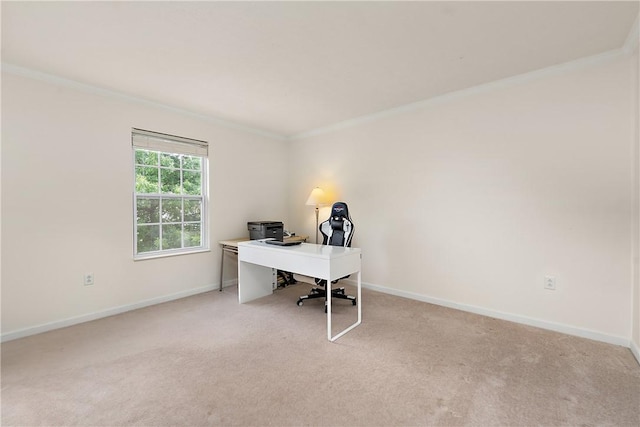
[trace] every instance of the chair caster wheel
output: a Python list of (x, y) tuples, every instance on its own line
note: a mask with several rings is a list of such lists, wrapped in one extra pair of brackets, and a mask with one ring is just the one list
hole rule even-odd
[(352, 303), (353, 306), (356, 306), (357, 302), (356, 304), (356, 300), (353, 300)]
[(302, 300), (298, 300), (297, 303), (298, 306), (303, 306), (303, 302)]

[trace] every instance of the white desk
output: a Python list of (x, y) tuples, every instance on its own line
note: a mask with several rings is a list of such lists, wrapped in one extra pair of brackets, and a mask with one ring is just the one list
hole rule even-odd
[(327, 336), (330, 341), (334, 341), (360, 324), (362, 316), (361, 281), (361, 250), (357, 248), (351, 248), (303, 243), (299, 245), (286, 247), (271, 245), (259, 240), (238, 243), (238, 294), (240, 304), (272, 294), (274, 277), (276, 269), (327, 280), (327, 293), (331, 295), (331, 281), (357, 272), (357, 321), (338, 334), (332, 337), (331, 322), (331, 297), (327, 298)]
[[(223, 286), (224, 272), (224, 261), (225, 253), (229, 253), (238, 254), (238, 243), (244, 241), (251, 240), (247, 237), (233, 239), (220, 241), (219, 242), (222, 248), (221, 255), (220, 278), (220, 284), (219, 291), (222, 291)], [(305, 235), (301, 236), (294, 235), (294, 236), (283, 237), (285, 242), (290, 242), (297, 241), (306, 242), (308, 236)], [(274, 283), (277, 284), (277, 278), (276, 278)]]

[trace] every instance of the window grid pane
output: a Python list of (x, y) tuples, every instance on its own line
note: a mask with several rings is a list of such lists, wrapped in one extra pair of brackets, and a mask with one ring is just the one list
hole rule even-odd
[(137, 216), (138, 224), (148, 224), (159, 223), (160, 219), (160, 198), (137, 198)]
[(160, 225), (138, 225), (137, 230), (137, 245), (138, 253), (154, 252), (160, 250)]
[(161, 192), (164, 194), (181, 194), (181, 169), (176, 169), (160, 168), (160, 176)]
[(183, 243), (184, 247), (197, 247), (201, 245), (202, 238), (201, 227), (201, 223), (185, 223), (184, 228), (184, 239)]
[(135, 149), (136, 194), (135, 198), (136, 242), (136, 254), (161, 253), (165, 251), (174, 252), (181, 249), (203, 248), (205, 243), (203, 236), (204, 179), (203, 170), (203, 157), (139, 149)]

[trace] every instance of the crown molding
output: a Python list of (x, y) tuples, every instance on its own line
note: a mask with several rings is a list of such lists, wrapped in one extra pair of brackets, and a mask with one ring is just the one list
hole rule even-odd
[(397, 115), (432, 107), (468, 97), (518, 85), (543, 78), (564, 74), (568, 72), (610, 62), (628, 55), (621, 47), (599, 54), (529, 72), (461, 90), (448, 93), (424, 100), (343, 121), (312, 130), (299, 133), (288, 137), (292, 141), (297, 141), (375, 121)]
[(420, 101), (338, 122), (330, 125), (291, 135), (284, 135), (236, 123), (228, 120), (175, 107), (109, 89), (103, 88), (5, 62), (1, 63), (2, 71), (17, 75), (61, 85), (99, 95), (111, 97), (166, 110), (228, 128), (278, 141), (297, 141), (337, 131), (397, 115), (431, 107), (467, 97), (517, 85), (542, 78), (563, 74), (567, 72), (610, 62), (619, 58), (630, 55), (637, 49), (640, 36), (639, 29), (639, 14), (627, 37), (623, 47), (595, 55), (511, 77), (430, 98)]
[(200, 120), (212, 123), (219, 126), (279, 141), (286, 141), (290, 139), (283, 135), (256, 128), (250, 127), (217, 117), (194, 112), (131, 95), (89, 84), (83, 83), (70, 79), (28, 68), (5, 62), (1, 62), (1, 71), (3, 72), (55, 84), (90, 93), (118, 99), (168, 111)]

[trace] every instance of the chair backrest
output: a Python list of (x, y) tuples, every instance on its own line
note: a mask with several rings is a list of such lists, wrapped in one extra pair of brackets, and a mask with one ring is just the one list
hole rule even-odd
[(330, 218), (319, 225), (319, 230), (323, 236), (323, 244), (326, 245), (350, 247), (354, 231), (354, 226), (351, 220), (347, 204), (343, 202), (335, 202), (332, 207)]

